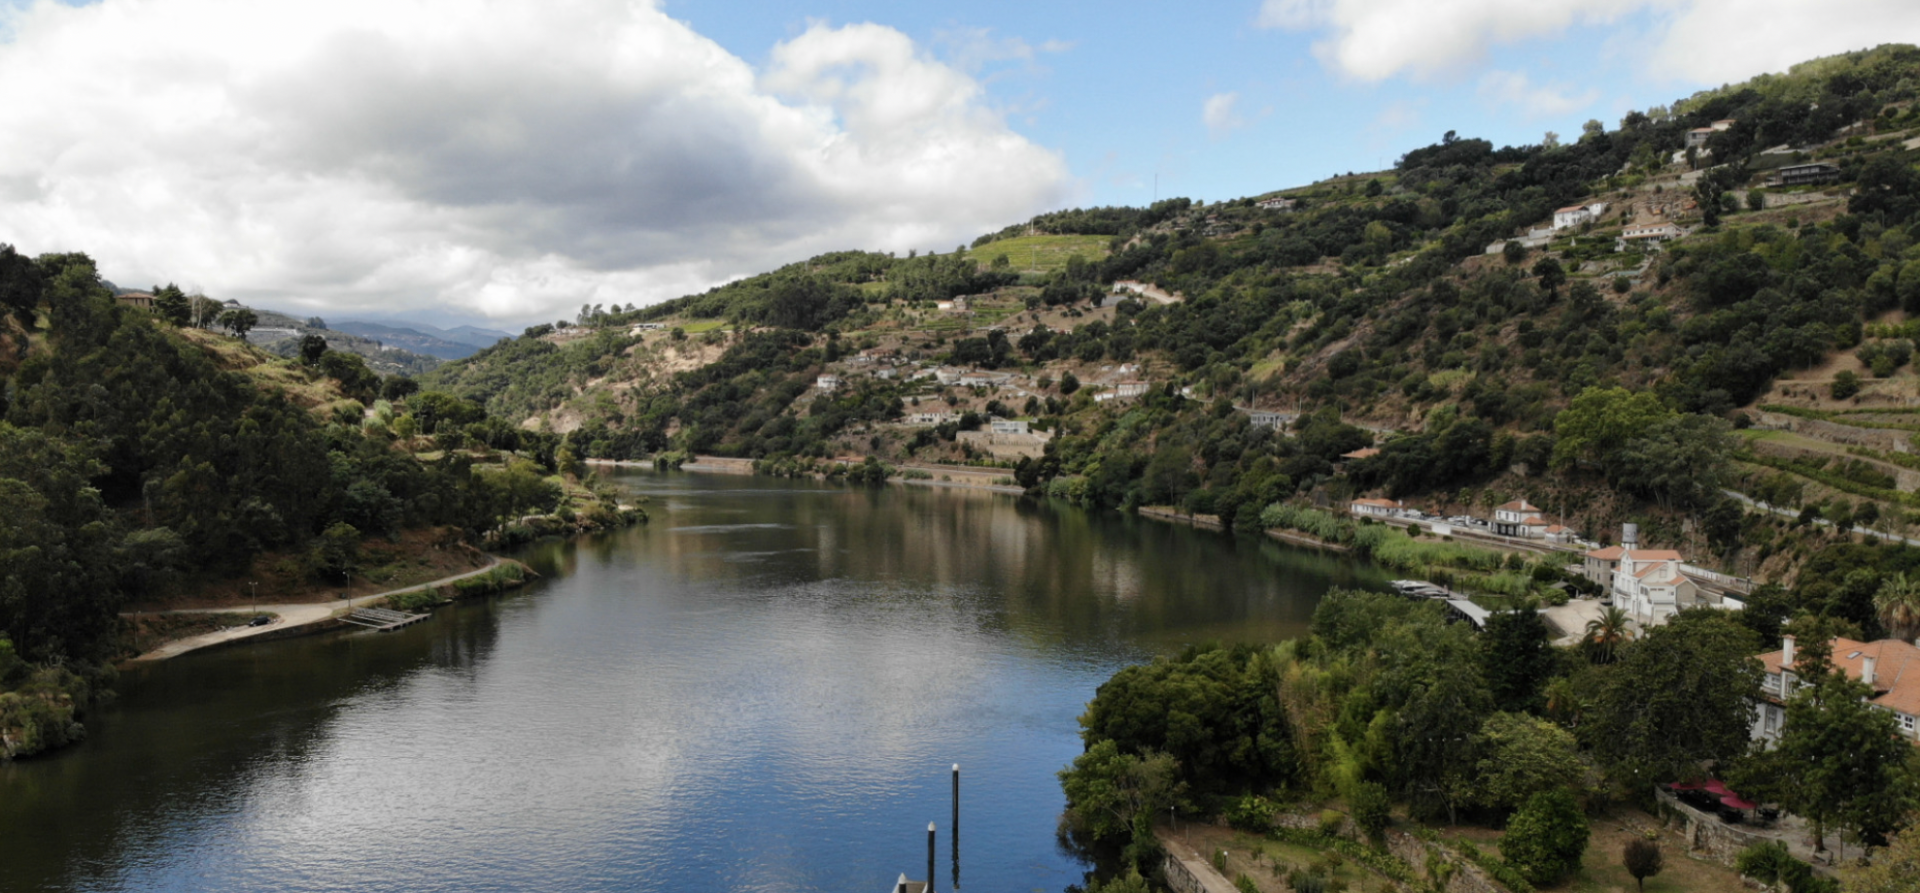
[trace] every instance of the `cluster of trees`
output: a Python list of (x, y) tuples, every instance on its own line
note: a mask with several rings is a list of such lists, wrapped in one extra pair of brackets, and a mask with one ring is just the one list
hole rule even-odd
[[(1506, 862), (1535, 884), (1553, 883), (1578, 867), (1587, 838), (1584, 811), (1620, 795), (1643, 796), (1658, 782), (1700, 778), (1707, 766), (1732, 767), (1737, 789), (1808, 810), (1805, 814), (1876, 844), (1900, 826), (1902, 811), (1915, 806), (1911, 760), (1886, 714), (1866, 708), (1843, 675), (1814, 673), (1814, 685), (1792, 701), (1794, 740), (1776, 752), (1750, 752), (1749, 734), (1761, 682), (1761, 639), (1728, 613), (1696, 609), (1631, 639), (1619, 617), (1595, 624), (1580, 648), (1555, 648), (1543, 621), (1532, 611), (1496, 612), (1482, 634), (1449, 620), (1438, 605), (1376, 593), (1334, 591), (1317, 608), (1310, 637), (1268, 648), (1207, 646), (1121, 671), (1101, 686), (1081, 720), (1086, 751), (1059, 775), (1069, 802), (1063, 825), (1080, 844), (1103, 856), (1139, 863), (1152, 853), (1151, 825), (1170, 811), (1242, 817), (1252, 804), (1340, 798), (1364, 829), (1384, 827), (1388, 800), (1405, 802), (1415, 818), (1481, 821), (1508, 829), (1500, 850)], [(1650, 874), (1658, 865), (1640, 853), (1637, 863)]]

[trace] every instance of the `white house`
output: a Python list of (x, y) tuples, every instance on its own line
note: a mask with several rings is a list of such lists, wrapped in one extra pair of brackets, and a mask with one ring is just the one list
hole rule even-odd
[(1145, 381), (1133, 380), (1124, 380), (1117, 383), (1114, 393), (1116, 397), (1125, 399), (1143, 396), (1149, 388), (1149, 384)]
[(1258, 201), (1255, 205), (1261, 209), (1279, 211), (1291, 211), (1295, 206), (1295, 199), (1280, 197), (1274, 197)]
[(1029, 422), (1024, 420), (992, 419), (990, 423), (990, 434), (1011, 434), (1026, 435), (1031, 433), (1029, 429)]
[(1255, 427), (1261, 427), (1278, 430), (1284, 426), (1290, 418), (1289, 415), (1277, 412), (1260, 410), (1246, 409), (1245, 412), (1251, 425)]
[(1541, 510), (1523, 499), (1502, 504), (1495, 509), (1493, 527), (1495, 533), (1504, 536), (1529, 537), (1538, 537), (1544, 535), (1549, 525), (1540, 514)]
[(1354, 499), (1350, 506), (1351, 513), (1357, 516), (1372, 517), (1393, 517), (1398, 516), (1401, 510), (1401, 504), (1393, 500), (1374, 498)]
[(1723, 119), (1712, 122), (1709, 127), (1696, 128), (1687, 132), (1685, 145), (1689, 148), (1697, 148), (1704, 147), (1713, 134), (1727, 130), (1736, 123), (1737, 119)]
[(836, 390), (842, 386), (843, 382), (840, 376), (832, 374), (825, 374), (817, 377), (815, 387), (820, 390), (830, 392)]
[(1680, 237), (1684, 232), (1679, 226), (1671, 222), (1663, 221), (1655, 223), (1644, 223), (1625, 226), (1616, 244), (1616, 250), (1625, 250), (1630, 247), (1638, 247), (1648, 250), (1657, 250), (1666, 243)]
[(1596, 202), (1590, 204), (1565, 207), (1555, 210), (1552, 229), (1557, 231), (1590, 222), (1598, 218), (1606, 210), (1606, 203)]
[(961, 297), (956, 297), (950, 300), (936, 301), (936, 307), (938, 310), (951, 312), (966, 312), (969, 308), (967, 297)]
[[(1869, 643), (1845, 638), (1834, 638), (1830, 645), (1832, 666), (1853, 679), (1866, 683), (1874, 691), (1868, 703), (1895, 715), (1900, 734), (1910, 742), (1920, 743), (1920, 648), (1901, 639), (1885, 639)], [(1802, 683), (1794, 670), (1799, 663), (1794, 636), (1782, 636), (1782, 649), (1757, 656), (1764, 668), (1762, 693), (1751, 735), (1754, 740), (1777, 744), (1784, 726), (1786, 701)]]

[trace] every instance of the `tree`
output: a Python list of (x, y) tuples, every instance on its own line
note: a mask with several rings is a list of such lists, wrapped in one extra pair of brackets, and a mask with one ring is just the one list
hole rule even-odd
[(315, 365), (327, 351), (328, 344), (325, 338), (321, 335), (309, 333), (301, 337), (299, 345), (299, 354), (302, 362), (308, 365)]
[(172, 283), (162, 287), (156, 288), (154, 294), (154, 313), (176, 327), (185, 327), (190, 324), (192, 311), (191, 304), (184, 292)]
[(1900, 638), (1912, 639), (1920, 629), (1920, 578), (1909, 578), (1905, 572), (1899, 572), (1885, 578), (1874, 597), (1874, 607), (1880, 619), (1890, 632)]
[(1597, 119), (1591, 119), (1583, 124), (1581, 141), (1584, 141), (1605, 135), (1604, 124)]
[(1553, 884), (1578, 868), (1590, 836), (1590, 830), (1585, 816), (1571, 794), (1563, 789), (1534, 794), (1522, 809), (1509, 821), (1506, 835), (1500, 842), (1501, 855), (1511, 863), (1531, 882), (1537, 885)]
[(1848, 399), (1858, 394), (1861, 389), (1861, 383), (1858, 375), (1850, 370), (1842, 370), (1835, 375), (1830, 385), (1830, 392), (1832, 399), (1839, 400)]
[(1688, 413), (1658, 419), (1646, 425), (1642, 433), (1624, 442), (1605, 465), (1609, 479), (1616, 487), (1657, 500), (1663, 509), (1699, 510), (1715, 503), (1722, 495), (1719, 489), (1727, 475), (1736, 441), (1729, 423), (1717, 417)]
[(1873, 689), (1834, 667), (1830, 658), (1831, 637), (1823, 630), (1806, 638), (1794, 668), (1802, 686), (1787, 700), (1785, 721), (1777, 747), (1743, 762), (1734, 776), (1749, 796), (1766, 796), (1813, 823), (1816, 849), (1824, 850), (1825, 831), (1834, 824), (1852, 831), (1869, 846), (1883, 845), (1888, 834), (1903, 825), (1907, 813), (1916, 805), (1912, 748), (1899, 733), (1895, 716), (1870, 704)]
[(1889, 837), (1885, 848), (1874, 854), (1870, 865), (1850, 865), (1841, 869), (1840, 873), (1846, 893), (1911, 893), (1915, 877), (1920, 877), (1920, 823), (1915, 823)]
[(1527, 254), (1525, 246), (1517, 240), (1508, 240), (1502, 248), (1502, 259), (1510, 266), (1517, 266), (1524, 262)]
[(1486, 806), (1514, 810), (1526, 803), (1535, 795), (1546, 791), (1583, 788), (1587, 769), (1578, 754), (1578, 745), (1573, 735), (1552, 722), (1519, 713), (1496, 713), (1484, 722), (1475, 740), (1476, 748), (1483, 756), (1477, 764), (1479, 800)]
[(1080, 383), (1077, 377), (1070, 370), (1062, 374), (1059, 384), (1060, 390), (1063, 395), (1070, 395), (1079, 389)]
[(1541, 287), (1550, 295), (1556, 294), (1559, 287), (1565, 283), (1567, 278), (1565, 270), (1558, 260), (1549, 255), (1536, 262), (1532, 269), (1532, 274), (1539, 279)]
[(226, 329), (236, 337), (243, 338), (258, 322), (258, 315), (251, 309), (240, 307), (226, 310), (220, 313), (216, 320), (217, 324)]
[(1166, 753), (1150, 752), (1139, 755), (1121, 752), (1114, 740), (1102, 740), (1089, 748), (1058, 774), (1069, 804), (1062, 822), (1094, 840), (1108, 842), (1144, 841), (1152, 837), (1152, 819), (1177, 805), (1185, 787), (1180, 783), (1178, 762)]
[(352, 575), (358, 568), (360, 532), (350, 524), (340, 522), (330, 526), (315, 540), (308, 553), (307, 562), (309, 571), (322, 581), (337, 585), (345, 585), (350, 582)]
[(1616, 453), (1631, 439), (1657, 422), (1676, 415), (1652, 391), (1632, 392), (1620, 387), (1606, 388), (1590, 387), (1573, 399), (1567, 408), (1554, 419), (1555, 443), (1552, 462), (1556, 468), (1566, 468), (1577, 462), (1587, 462), (1607, 469), (1617, 461)]
[(1663, 867), (1663, 854), (1657, 842), (1642, 838), (1629, 840), (1623, 848), (1622, 863), (1630, 875), (1635, 878), (1638, 888), (1644, 891), (1644, 880), (1660, 873)]
[(1537, 610), (1520, 608), (1496, 613), (1489, 617), (1482, 637), (1481, 662), (1483, 675), (1494, 698), (1496, 709), (1511, 712), (1526, 712), (1539, 709), (1541, 686), (1554, 674), (1557, 658), (1546, 623)]
[(44, 271), (32, 259), (20, 254), (9, 244), (0, 244), (0, 311), (11, 312), (26, 328), (33, 328), (35, 312), (42, 301), (46, 283)]
[(1704, 761), (1733, 759), (1747, 750), (1763, 670), (1753, 656), (1759, 647), (1751, 632), (1718, 610), (1700, 609), (1678, 613), (1666, 624), (1653, 628), (1627, 648), (1621, 661), (1603, 669), (1605, 675), (1589, 721), (1579, 730), (1597, 757), (1621, 779), (1635, 786), (1693, 776)]
[(1599, 617), (1587, 623), (1583, 643), (1591, 648), (1596, 660), (1600, 663), (1610, 664), (1614, 662), (1620, 649), (1632, 638), (1629, 616), (1625, 610), (1617, 606), (1606, 606)]

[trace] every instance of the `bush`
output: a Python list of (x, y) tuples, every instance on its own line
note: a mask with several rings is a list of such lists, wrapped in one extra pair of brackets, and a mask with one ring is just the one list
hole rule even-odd
[(1376, 837), (1384, 831), (1389, 823), (1391, 802), (1385, 787), (1376, 782), (1362, 782), (1355, 785), (1348, 798), (1354, 821), (1366, 835)]
[(1639, 888), (1644, 890), (1644, 879), (1659, 874), (1663, 867), (1663, 856), (1658, 844), (1653, 841), (1644, 839), (1636, 839), (1628, 842), (1623, 849), (1622, 864), (1635, 879)]
[(1237, 830), (1257, 834), (1266, 834), (1271, 830), (1274, 805), (1266, 799), (1257, 795), (1247, 795), (1238, 799), (1225, 811), (1224, 816), (1229, 826)]
[(1503, 855), (1532, 883), (1539, 885), (1551, 884), (1578, 868), (1590, 835), (1587, 821), (1571, 794), (1563, 789), (1536, 793), (1509, 823), (1507, 833), (1500, 846)]

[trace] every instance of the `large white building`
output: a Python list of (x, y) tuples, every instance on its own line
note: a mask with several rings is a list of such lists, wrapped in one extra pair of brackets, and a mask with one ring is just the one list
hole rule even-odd
[(1587, 577), (1608, 587), (1613, 603), (1627, 612), (1631, 619), (1643, 626), (1660, 625), (1679, 610), (1704, 605), (1719, 606), (1701, 598), (1698, 586), (1682, 572), (1683, 557), (1675, 550), (1638, 549), (1636, 525), (1628, 524), (1623, 527), (1622, 545), (1589, 551), (1583, 558)]
[[(1903, 640), (1885, 639), (1869, 643), (1838, 637), (1831, 642), (1832, 666), (1874, 689), (1868, 702), (1895, 715), (1901, 735), (1911, 742), (1920, 743), (1920, 648)], [(1757, 656), (1765, 671), (1760, 702), (1752, 730), (1752, 739), (1777, 744), (1785, 722), (1784, 703), (1802, 684), (1794, 670), (1799, 660), (1794, 636), (1783, 636), (1782, 649)]]

